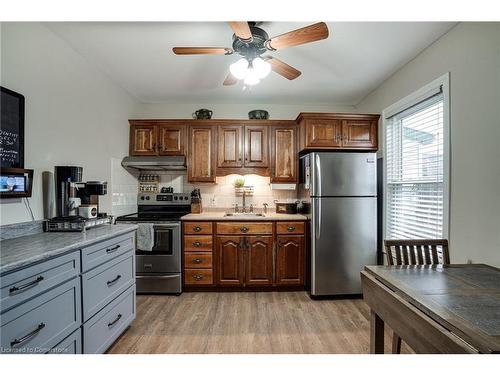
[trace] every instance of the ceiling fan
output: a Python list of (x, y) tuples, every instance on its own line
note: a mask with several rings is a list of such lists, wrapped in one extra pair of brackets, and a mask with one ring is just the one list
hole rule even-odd
[(238, 80), (243, 80), (246, 85), (254, 85), (258, 83), (269, 74), (271, 70), (290, 80), (300, 77), (301, 72), (280, 60), (268, 55), (261, 56), (265, 53), (312, 42), (328, 38), (329, 32), (327, 26), (324, 22), (317, 23), (270, 38), (267, 33), (254, 22), (229, 22), (234, 33), (233, 38), (232, 48), (208, 47), (174, 47), (173, 52), (177, 55), (185, 55), (206, 54), (229, 55), (236, 53), (243, 57), (230, 66), (230, 71), (223, 83), (224, 87), (236, 84)]

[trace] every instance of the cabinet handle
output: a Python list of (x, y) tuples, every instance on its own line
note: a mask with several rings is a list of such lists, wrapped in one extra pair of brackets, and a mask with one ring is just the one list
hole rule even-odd
[(202, 259), (198, 258), (194, 258), (196, 259), (193, 259), (193, 263), (198, 264), (202, 263)]
[(39, 324), (37, 328), (26, 335), (18, 339), (14, 339), (14, 340), (10, 342), (10, 346), (13, 347), (17, 346), (27, 341), (37, 334), (44, 328), (45, 328), (45, 322), (44, 324), (43, 322)]
[(201, 246), (201, 242), (199, 241), (195, 241), (194, 243), (193, 241), (193, 246), (196, 247), (200, 247)]
[(32, 281), (27, 283), (20, 286), (15, 286), (9, 289), (9, 294), (14, 294), (17, 292), (21, 292), (31, 288), (35, 286), (43, 280), (44, 280), (44, 277), (43, 276), (39, 276), (34, 280)]
[(291, 226), (289, 226), (286, 228), (288, 229), (286, 230), (290, 232), (295, 230), (295, 227)]
[(106, 250), (106, 253), (112, 253), (119, 249), (120, 247), (120, 245), (117, 245), (111, 248), (107, 248)]
[(109, 287), (118, 281), (121, 277), (121, 275), (117, 275), (115, 278), (115, 279), (108, 281), (107, 282), (107, 286)]
[(144, 264), (144, 269), (152, 269), (153, 267), (153, 265), (149, 263), (148, 264)]
[(203, 276), (201, 275), (193, 275), (193, 278), (197, 281), (199, 281), (203, 279)]
[(249, 228), (244, 226), (240, 228), (240, 231), (244, 233), (248, 232), (249, 229), (247, 229)]
[(112, 322), (108, 323), (108, 328), (110, 328), (116, 324), (122, 317), (122, 314), (118, 314), (117, 316)]
[(203, 229), (199, 226), (195, 226), (194, 228), (193, 226), (193, 230), (196, 232), (199, 232)]

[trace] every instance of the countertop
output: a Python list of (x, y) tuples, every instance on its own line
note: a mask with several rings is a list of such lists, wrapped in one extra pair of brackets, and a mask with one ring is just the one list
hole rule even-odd
[(263, 216), (244, 217), (240, 216), (224, 216), (226, 211), (207, 211), (200, 214), (188, 214), (180, 218), (185, 221), (304, 221), (309, 219), (305, 216), (300, 214), (280, 214), (273, 212), (268, 213)]
[(137, 225), (133, 224), (118, 224), (114, 225), (107, 225), (100, 227), (88, 229), (86, 232), (47, 232), (30, 235), (0, 241), (0, 274), (6, 273), (14, 270), (43, 260), (58, 255), (110, 238), (133, 231), (137, 229)]

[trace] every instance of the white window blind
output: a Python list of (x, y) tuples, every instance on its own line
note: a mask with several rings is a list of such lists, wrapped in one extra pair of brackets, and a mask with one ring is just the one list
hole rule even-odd
[(441, 89), (439, 92), (393, 115), (386, 122), (386, 239), (420, 239), (443, 238), (443, 229), (444, 213), (443, 209), (444, 189), (444, 132), (443, 109), (443, 93)]

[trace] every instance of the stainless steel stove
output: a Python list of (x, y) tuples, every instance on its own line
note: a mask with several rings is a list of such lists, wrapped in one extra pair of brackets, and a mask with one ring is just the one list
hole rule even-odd
[(189, 194), (169, 193), (138, 193), (138, 213), (117, 217), (116, 222), (120, 223), (153, 224), (154, 236), (152, 251), (146, 251), (142, 249), (136, 249), (136, 281), (137, 293), (171, 294), (180, 294), (182, 290), (181, 259), (181, 227), (180, 218), (190, 212), (191, 206), (191, 199)]

